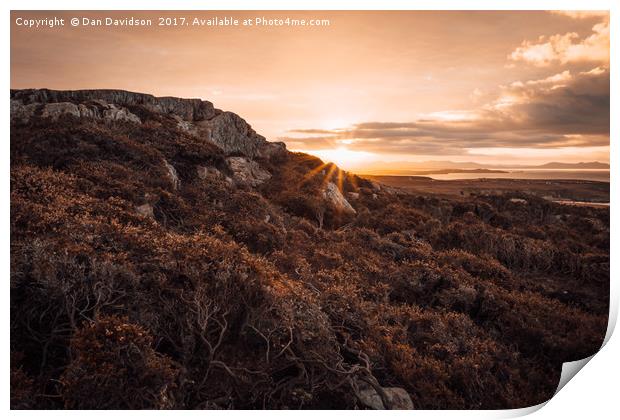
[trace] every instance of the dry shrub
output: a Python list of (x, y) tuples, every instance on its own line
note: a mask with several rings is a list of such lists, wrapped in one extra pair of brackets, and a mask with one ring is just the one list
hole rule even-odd
[(152, 338), (146, 330), (139, 326), (131, 323), (125, 318), (112, 316), (100, 318), (77, 331), (71, 341), (71, 350), (74, 356), (61, 378), (65, 407), (72, 409), (161, 409), (174, 407), (174, 397), (175, 381), (178, 371), (170, 359), (154, 351)]

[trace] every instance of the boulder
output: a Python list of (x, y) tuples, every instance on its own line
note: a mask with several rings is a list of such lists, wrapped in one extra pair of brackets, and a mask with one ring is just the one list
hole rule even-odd
[(357, 387), (357, 395), (360, 402), (365, 406), (372, 409), (379, 410), (389, 409), (392, 410), (410, 410), (414, 409), (413, 403), (407, 391), (402, 388), (394, 387), (380, 387), (384, 397), (380, 395), (376, 388), (364, 381), (358, 380), (355, 383)]
[(337, 186), (332, 182), (328, 182), (323, 192), (323, 197), (337, 210), (346, 214), (356, 214), (356, 211), (346, 199), (342, 194)]
[(271, 178), (271, 174), (267, 171), (261, 168), (258, 163), (246, 157), (237, 156), (227, 158), (226, 160), (233, 172), (233, 178), (236, 184), (241, 185), (245, 185), (255, 187), (263, 183)]
[(370, 385), (363, 381), (358, 381), (356, 382), (358, 389), (357, 395), (360, 402), (365, 406), (372, 409), (377, 410), (384, 410), (385, 408), (381, 397), (377, 391)]

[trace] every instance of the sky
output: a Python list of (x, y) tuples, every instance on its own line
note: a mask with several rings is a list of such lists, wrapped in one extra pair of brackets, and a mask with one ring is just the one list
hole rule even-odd
[[(270, 141), (284, 141), (289, 149), (308, 152), (352, 170), (402, 168), (428, 161), (478, 162), (484, 164), (539, 164), (551, 161), (575, 162), (596, 160), (609, 163), (609, 15), (601, 12), (473, 11), (354, 12), (350, 11), (272, 12), (126, 12), (11, 12), (11, 88), (89, 89), (110, 88), (149, 93), (159, 96), (197, 97), (213, 102), (216, 107), (239, 114)], [(242, 26), (243, 20), (256, 18), (329, 19), (329, 26)], [(153, 27), (83, 26), (82, 18), (132, 17), (153, 19)], [(194, 17), (205, 20), (228, 16), (239, 20), (240, 26), (193, 26)], [(65, 19), (65, 26), (26, 27), (16, 22), (56, 17)], [(188, 25), (158, 27), (158, 17), (185, 18)], [(67, 23), (75, 16), (82, 22), (76, 28)]]

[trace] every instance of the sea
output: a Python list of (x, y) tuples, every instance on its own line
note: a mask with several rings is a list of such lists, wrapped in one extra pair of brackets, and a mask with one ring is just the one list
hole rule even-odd
[(555, 180), (563, 179), (610, 182), (610, 171), (594, 169), (591, 170), (585, 169), (576, 170), (572, 169), (502, 169), (508, 172), (496, 173), (463, 173), (425, 174), (424, 176), (439, 180), (451, 180), (474, 179), (486, 178), (489, 179), (532, 179)]

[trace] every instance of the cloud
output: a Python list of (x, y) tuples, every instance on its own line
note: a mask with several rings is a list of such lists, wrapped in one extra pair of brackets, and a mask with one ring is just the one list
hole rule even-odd
[[(610, 37), (609, 22), (608, 18), (592, 26), (592, 33), (583, 39), (575, 32), (553, 35), (549, 37), (540, 37), (537, 42), (525, 41), (508, 56), (511, 61), (523, 61), (538, 66), (547, 66), (557, 63), (561, 64), (585, 62), (591, 62), (605, 64), (609, 63), (609, 53)], [(564, 12), (573, 13), (575, 17), (584, 12)]]
[[(572, 73), (566, 70), (539, 80), (519, 81), (501, 87), (499, 95), (492, 101), (476, 109), (467, 111), (450, 111), (428, 114), (414, 121), (404, 122), (364, 122), (334, 130), (314, 129), (295, 129), (289, 131), (290, 136), (281, 138), (291, 148), (301, 150), (331, 149), (346, 145), (347, 149), (381, 153), (435, 155), (458, 155), (477, 148), (548, 148), (609, 146), (609, 68), (599, 66), (588, 71)], [(297, 137), (305, 134), (313, 134), (309, 137)]]

